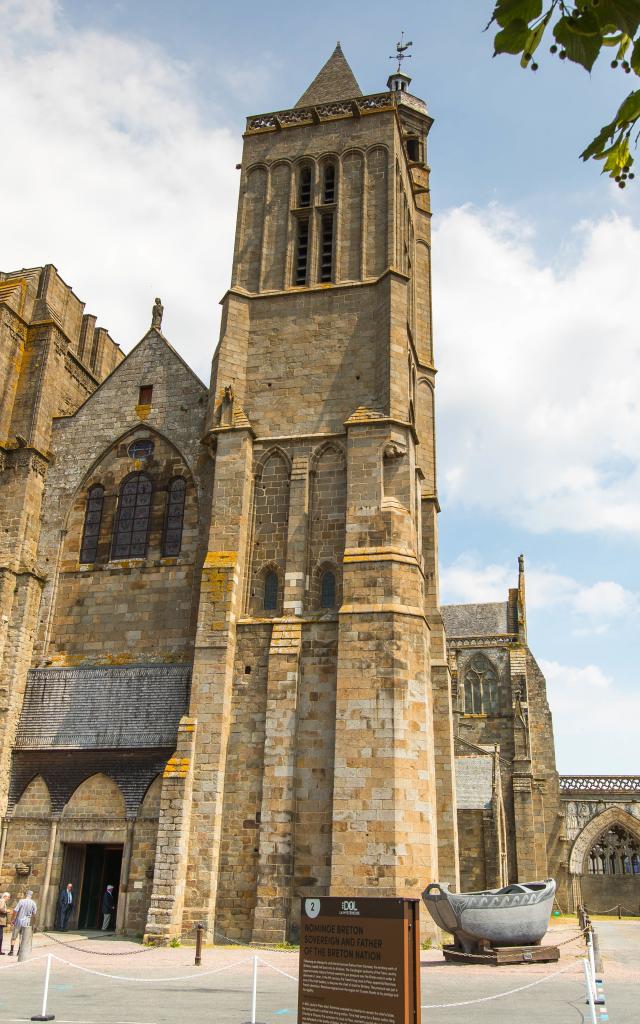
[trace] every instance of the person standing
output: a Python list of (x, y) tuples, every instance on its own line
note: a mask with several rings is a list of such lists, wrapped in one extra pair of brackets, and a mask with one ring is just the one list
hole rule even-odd
[(8, 923), (9, 908), (8, 903), (10, 899), (10, 893), (5, 891), (0, 898), (0, 955), (5, 955), (2, 949), (3, 942), (4, 930)]
[(56, 924), (56, 928), (62, 931), (66, 931), (68, 926), (68, 921), (73, 909), (72, 883), (67, 883), (66, 888), (61, 889), (57, 903)]
[(102, 909), (103, 917), (102, 930), (105, 931), (108, 929), (114, 909), (113, 885), (108, 885), (103, 896), (102, 903)]
[(32, 898), (32, 890), (27, 890), (24, 898), (18, 901), (13, 911), (13, 926), (9, 956), (13, 955), (15, 943), (19, 940), (21, 946), (24, 936), (25, 930), (32, 926), (33, 919), (37, 913), (37, 906), (35, 902)]

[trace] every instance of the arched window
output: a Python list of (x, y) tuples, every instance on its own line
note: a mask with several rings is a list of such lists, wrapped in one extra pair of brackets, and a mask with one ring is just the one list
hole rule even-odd
[(96, 560), (100, 529), (102, 519), (104, 498), (104, 488), (100, 485), (95, 485), (89, 489), (86, 506), (84, 525), (80, 556), (80, 563), (92, 563)]
[(145, 438), (140, 438), (133, 441), (128, 447), (127, 452), (130, 457), (136, 459), (147, 459), (153, 453), (154, 447), (153, 441)]
[(614, 825), (603, 833), (593, 845), (588, 856), (588, 873), (595, 874), (613, 875), (622, 874), (640, 874), (640, 842), (626, 829), (619, 825)]
[(311, 204), (311, 184), (312, 180), (311, 167), (307, 166), (303, 166), (299, 171), (298, 190), (298, 207), (309, 207)]
[(330, 570), (327, 570), (322, 573), (321, 582), (320, 607), (324, 609), (331, 609), (336, 607), (336, 580), (334, 572)]
[(322, 193), (323, 203), (327, 204), (335, 202), (336, 186), (336, 173), (335, 164), (329, 163), (325, 165), (323, 173), (323, 188)]
[(186, 490), (186, 481), (181, 477), (173, 480), (169, 486), (167, 499), (162, 552), (164, 556), (170, 557), (179, 555), (181, 548)]
[(464, 677), (465, 713), (470, 714), (496, 714), (498, 710), (498, 701), (497, 678), (495, 669), (491, 662), (483, 655), (476, 654), (471, 659), (466, 669)]
[(135, 473), (126, 478), (121, 486), (112, 546), (112, 559), (145, 557), (147, 548), (153, 486), (151, 480), (143, 473)]
[(273, 611), (278, 609), (278, 577), (276, 572), (272, 570), (267, 572), (264, 578), (264, 583), (263, 606), (264, 610)]

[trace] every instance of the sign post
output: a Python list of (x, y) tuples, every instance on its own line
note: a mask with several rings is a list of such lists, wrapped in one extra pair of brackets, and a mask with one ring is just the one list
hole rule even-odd
[(400, 898), (317, 897), (303, 899), (301, 908), (298, 1024), (421, 1024), (420, 979), (419, 900)]

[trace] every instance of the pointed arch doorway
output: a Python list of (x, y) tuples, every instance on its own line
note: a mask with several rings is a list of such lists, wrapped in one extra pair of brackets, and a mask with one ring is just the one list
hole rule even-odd
[[(69, 929), (88, 930), (99, 930), (102, 925), (102, 897), (107, 885), (113, 885), (114, 904), (117, 908), (123, 853), (123, 844), (83, 843), (65, 843), (64, 847), (61, 877), (61, 887), (71, 881), (75, 898), (75, 906), (69, 922)], [(108, 931), (114, 931), (116, 923), (116, 913), (113, 912)]]

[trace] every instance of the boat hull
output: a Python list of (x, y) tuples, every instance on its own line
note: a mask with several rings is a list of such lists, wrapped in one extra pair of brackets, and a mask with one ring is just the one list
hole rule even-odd
[(499, 889), (473, 893), (450, 893), (447, 884), (433, 883), (426, 888), (422, 895), (430, 914), (438, 926), (453, 935), (457, 947), (468, 953), (481, 951), (483, 947), (525, 946), (538, 945), (546, 932), (553, 904), (556, 887), (554, 879), (548, 879), (543, 882), (519, 883)]

